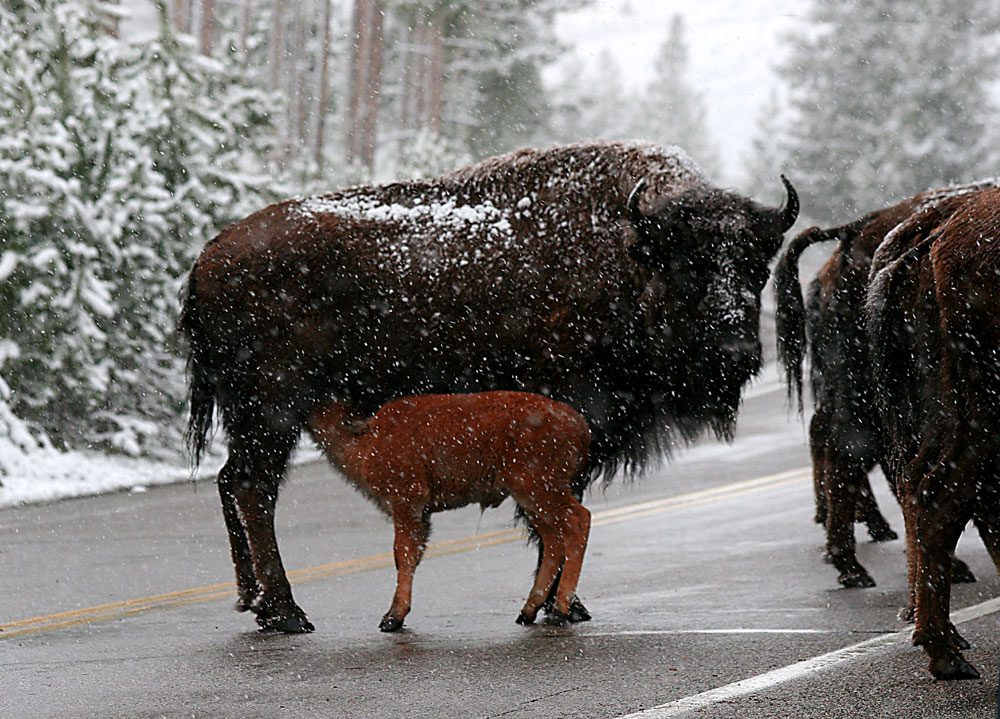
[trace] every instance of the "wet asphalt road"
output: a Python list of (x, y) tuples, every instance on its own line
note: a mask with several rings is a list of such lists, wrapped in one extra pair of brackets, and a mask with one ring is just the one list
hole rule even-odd
[[(780, 684), (720, 697), (683, 714), (674, 708), (651, 709), (905, 628), (895, 616), (906, 595), (902, 541), (870, 544), (859, 527), (860, 558), (879, 583), (873, 590), (838, 589), (835, 570), (820, 562), (821, 531), (813, 522), (804, 428), (797, 417), (786, 415), (782, 388), (765, 380), (750, 391), (733, 446), (704, 441), (639, 483), (617, 483), (585, 500), (596, 517), (579, 590), (595, 619), (570, 628), (520, 627), (513, 622), (530, 586), (535, 557), (512, 528), (510, 503), (481, 515), (477, 508), (435, 515), (432, 551), (416, 574), (413, 609), (404, 632), (386, 636), (376, 629), (392, 595), (391, 524), (320, 462), (295, 467), (278, 505), (278, 535), (287, 568), (298, 571), (294, 594), (318, 629), (313, 635), (259, 635), (250, 616), (232, 611), (231, 568), (218, 499), (210, 482), (0, 510), (0, 717), (257, 717), (434, 718), (618, 717), (649, 709), (642, 719), (664, 716), (721, 717), (996, 717), (1000, 614), (991, 612), (960, 625), (974, 647), (965, 654), (984, 674), (980, 682), (934, 682), (919, 651), (902, 640), (818, 671), (803, 670)], [(966, 535), (959, 550), (981, 581), (955, 589), (953, 610), (1000, 596), (998, 581), (978, 537)], [(875, 490), (892, 525), (901, 533), (902, 521), (879, 478)]]

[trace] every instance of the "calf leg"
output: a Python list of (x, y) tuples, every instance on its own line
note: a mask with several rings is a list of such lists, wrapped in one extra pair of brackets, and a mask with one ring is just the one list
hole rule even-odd
[(518, 624), (533, 624), (536, 618), (538, 610), (547, 598), (555, 583), (558, 573), (564, 562), (565, 552), (563, 541), (551, 520), (538, 511), (530, 511), (522, 506), (534, 529), (538, 532), (543, 550), (542, 560), (537, 570), (533, 587), (525, 604), (516, 620)]
[[(580, 599), (574, 593), (570, 600), (568, 618), (571, 623), (576, 623), (588, 621), (593, 618)], [(542, 606), (543, 611), (548, 615), (554, 611), (555, 597), (558, 587), (561, 583), (562, 567), (560, 567), (556, 577), (556, 581), (551, 589), (549, 594)], [(541, 565), (544, 554), (544, 549), (541, 539), (532, 528), (533, 535), (538, 538), (539, 548), (538, 563), (536, 567), (536, 577)], [(572, 487), (572, 496), (577, 502), (581, 502), (585, 485)], [(589, 535), (589, 512), (588, 514), (588, 537)]]
[(393, 505), (392, 510), (395, 536), (394, 541), (394, 559), (397, 572), (397, 583), (391, 606), (380, 622), (379, 629), (384, 632), (393, 632), (402, 628), (404, 620), (411, 608), (412, 583), (415, 570), (423, 555), (430, 529), (429, 516), (424, 510), (401, 501)]
[(574, 498), (570, 497), (560, 525), (560, 530), (564, 543), (564, 563), (557, 582), (555, 598), (551, 615), (554, 624), (572, 620), (572, 600), (576, 598), (575, 590), (582, 570), (582, 565), (589, 536), (590, 524), (590, 512)]

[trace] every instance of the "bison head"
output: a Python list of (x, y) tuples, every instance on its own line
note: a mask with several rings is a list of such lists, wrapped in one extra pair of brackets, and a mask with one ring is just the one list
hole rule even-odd
[(769, 263), (782, 243), (783, 235), (796, 221), (799, 205), (792, 183), (782, 176), (788, 197), (782, 208), (767, 208), (737, 194), (713, 188), (694, 188), (679, 194), (651, 197), (643, 204), (647, 183), (640, 179), (627, 200), (627, 215), (635, 234), (627, 252), (640, 268), (646, 285), (640, 303), (655, 372), (672, 386), (685, 387), (687, 396), (674, 398), (690, 407), (700, 407), (702, 417), (722, 417), (718, 422), (712, 420), (718, 433), (725, 435), (730, 432), (742, 387), (759, 369), (761, 360), (759, 322), (761, 293), (769, 275)]

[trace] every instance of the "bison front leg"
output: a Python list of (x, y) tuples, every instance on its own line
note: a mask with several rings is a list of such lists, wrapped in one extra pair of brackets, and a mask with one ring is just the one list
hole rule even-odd
[(411, 608), (412, 584), (415, 570), (421, 560), (429, 533), (430, 527), (428, 514), (421, 509), (414, 508), (404, 501), (393, 507), (392, 514), (394, 525), (394, 559), (397, 572), (397, 583), (391, 606), (380, 622), (379, 629), (384, 632), (395, 632), (402, 628), (405, 619)]

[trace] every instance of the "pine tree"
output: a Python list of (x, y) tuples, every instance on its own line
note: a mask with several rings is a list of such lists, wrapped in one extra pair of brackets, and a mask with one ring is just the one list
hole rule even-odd
[(799, 181), (794, 166), (790, 163), (781, 130), (785, 121), (784, 112), (785, 107), (780, 101), (776, 91), (772, 91), (759, 113), (754, 137), (743, 170), (746, 180), (743, 188), (746, 193), (762, 202), (775, 206), (779, 205), (785, 200), (785, 192), (778, 180), (781, 173), (790, 174), (794, 185)]
[(995, 107), (989, 95), (1000, 57), (1000, 8), (990, 0), (877, 0), (865, 3), (841, 0), (837, 2), (815, 2), (810, 12), (811, 32), (797, 36), (792, 51), (781, 72), (789, 86), (794, 113), (786, 130), (797, 182), (810, 213), (822, 221), (836, 222), (912, 195), (927, 188), (995, 173), (998, 143)]
[(704, 100), (698, 91), (688, 83), (689, 56), (683, 19), (680, 15), (673, 15), (668, 34), (660, 49), (653, 66), (653, 78), (648, 85), (634, 124), (634, 132), (658, 143), (678, 145), (684, 149), (710, 174), (718, 170), (720, 164), (716, 147), (712, 142), (707, 127), (707, 114)]
[(164, 35), (135, 49), (113, 39), (94, 24), (88, 3), (77, 0), (24, 0), (14, 12), (0, 15), (0, 282), (0, 375), (9, 389), (9, 407), (38, 433), (62, 447), (96, 445), (133, 453), (167, 445), (178, 436), (184, 389), (181, 360), (171, 349), (179, 285), (197, 248), (230, 218), (264, 202), (262, 175), (252, 170), (265, 147), (266, 113), (262, 99), (233, 79), (219, 60), (193, 61), (193, 53)]
[(585, 64), (575, 59), (569, 64), (578, 71), (567, 73), (553, 92), (553, 111), (551, 123), (551, 133), (558, 141), (576, 141), (590, 139), (621, 140), (636, 138), (636, 113), (637, 99), (627, 90), (623, 81), (624, 74), (616, 57), (604, 49), (597, 58), (596, 69), (578, 72)]

